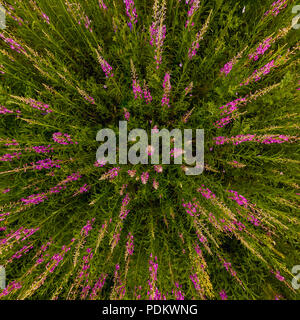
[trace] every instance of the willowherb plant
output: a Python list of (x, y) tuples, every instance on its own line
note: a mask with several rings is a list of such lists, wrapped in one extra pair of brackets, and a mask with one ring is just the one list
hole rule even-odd
[[(68, 299), (89, 300), (112, 299), (162, 300), (205, 299), (225, 300), (246, 299), (299, 299), (299, 293), (292, 286), (292, 266), (299, 264), (299, 185), (298, 130), (299, 80), (297, 68), (300, 47), (295, 30), (291, 26), (292, 1), (248, 1), (247, 7), (242, 1), (197, 1), (133, 0), (101, 1), (25, 1), (17, 0), (4, 4), (7, 14), (6, 28), (0, 32), (0, 133), (0, 264), (6, 267), (7, 287), (0, 290), (0, 299)], [(168, 129), (204, 129), (204, 173), (196, 176), (185, 175), (191, 165), (185, 162), (179, 165), (174, 162), (186, 152), (175, 137), (170, 137), (170, 164), (125, 164), (120, 161), (121, 147), (115, 147), (117, 163), (110, 163), (106, 158), (96, 159), (96, 152), (100, 141), (96, 140), (97, 132), (104, 128), (114, 130), (118, 138), (118, 123), (125, 119), (129, 129), (139, 128), (148, 133)], [(151, 157), (155, 147), (149, 142), (135, 153)], [(130, 136), (127, 145), (138, 145), (143, 138)]]

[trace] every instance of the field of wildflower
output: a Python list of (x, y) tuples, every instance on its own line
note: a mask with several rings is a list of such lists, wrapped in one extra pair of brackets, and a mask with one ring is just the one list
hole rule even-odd
[[(0, 299), (7, 300), (192, 300), (297, 300), (300, 296), (293, 268), (300, 265), (299, 170), (299, 28), (295, 28), (293, 7), (300, 3), (288, 0), (59, 0), (1, 1), (1, 10), (5, 12), (5, 23), (0, 32), (0, 264), (6, 275), (6, 285), (0, 289)], [(96, 161), (96, 152), (101, 143), (95, 140), (99, 129), (108, 128), (118, 131), (119, 121), (127, 121), (128, 129), (140, 128), (147, 131), (178, 128), (204, 129), (204, 172), (194, 176), (186, 175), (187, 165), (117, 164)], [(172, 141), (171, 159), (181, 152), (175, 148)]]

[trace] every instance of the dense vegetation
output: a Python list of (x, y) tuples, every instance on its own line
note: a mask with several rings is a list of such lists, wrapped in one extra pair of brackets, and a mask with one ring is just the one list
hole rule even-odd
[[(297, 149), (299, 122), (299, 30), (292, 27), (294, 1), (174, 0), (64, 0), (24, 1), (1, 1), (6, 10), (6, 28), (0, 31), (0, 119), (1, 123), (0, 184), (0, 264), (6, 267), (7, 287), (0, 291), (0, 299), (297, 299), (300, 293), (291, 286), (293, 266), (300, 264), (299, 223), (299, 160)], [(152, 129), (205, 129), (205, 170), (200, 176), (185, 175), (186, 165), (114, 165), (96, 161), (96, 151), (100, 144), (96, 139), (97, 132), (104, 127), (118, 131), (119, 120), (128, 120), (128, 129), (141, 128), (150, 133)]]

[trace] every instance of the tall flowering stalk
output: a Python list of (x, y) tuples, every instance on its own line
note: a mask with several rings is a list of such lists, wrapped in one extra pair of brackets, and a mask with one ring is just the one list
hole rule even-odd
[(211, 16), (212, 12), (212, 10), (211, 10), (209, 15), (205, 23), (200, 31), (196, 34), (195, 39), (192, 44), (192, 45), (189, 49), (188, 54), (188, 58), (191, 60), (197, 53), (198, 48), (199, 50), (200, 45), (200, 41), (203, 40), (203, 37), (206, 32), (207, 31)]
[(239, 98), (236, 99), (218, 108), (222, 109), (221, 114), (226, 116), (216, 121), (214, 124), (215, 127), (219, 128), (223, 127), (232, 122), (232, 120), (236, 119), (239, 115), (237, 112), (239, 110), (240, 106), (244, 106), (254, 100), (266, 94), (280, 85), (280, 83), (276, 83), (276, 84), (270, 86), (263, 89), (257, 91), (253, 94), (247, 95), (243, 97)]
[(90, 96), (83, 90), (78, 87), (77, 86), (77, 90), (82, 97), (87, 101), (94, 105), (95, 103), (95, 102), (94, 98)]
[(94, 50), (96, 51), (98, 61), (102, 69), (105, 74), (106, 78), (110, 78), (114, 76), (113, 71), (113, 69), (109, 64), (100, 54), (98, 50)]
[(146, 103), (147, 104), (151, 103), (152, 99), (152, 97), (149, 89), (147, 85), (145, 79), (144, 82), (143, 89), (144, 99)]
[(78, 142), (74, 142), (69, 134), (64, 134), (60, 132), (55, 132), (52, 137), (54, 142), (55, 142), (62, 145), (74, 144), (78, 144)]
[(165, 106), (170, 107), (170, 96), (172, 85), (171, 87), (170, 77), (170, 73), (166, 72), (168, 73), (165, 73), (163, 84), (163, 88), (164, 90), (162, 99), (161, 103), (162, 107)]
[(191, 0), (189, 1), (190, 7), (188, 11), (188, 20), (186, 22), (185, 27), (188, 28), (190, 26), (194, 26), (194, 24), (193, 19), (195, 14), (199, 8), (200, 4), (200, 0)]
[(81, 7), (79, 3), (71, 3), (67, 0), (65, 0), (65, 3), (67, 7), (67, 11), (70, 12), (74, 19), (77, 21), (78, 25), (84, 25), (84, 27), (92, 33), (93, 31), (91, 27), (91, 24), (92, 22), (83, 10), (82, 5)]
[(248, 46), (245, 47), (245, 48), (232, 59), (221, 68), (220, 71), (221, 74), (225, 74), (226, 77), (231, 71), (234, 65), (237, 64), (238, 61), (242, 56), (244, 52), (247, 48)]
[(249, 59), (252, 60), (257, 61), (260, 57), (260, 56), (264, 55), (264, 54), (271, 46), (271, 44), (273, 41), (272, 37), (270, 37), (266, 39), (261, 43), (259, 45), (253, 53), (249, 54)]
[(130, 22), (134, 24), (138, 23), (137, 22), (137, 14), (134, 2), (133, 0), (123, 0), (124, 3), (126, 7), (126, 13), (129, 18)]
[(288, 3), (288, 0), (277, 0), (272, 3), (270, 10), (266, 11), (264, 15), (265, 16), (271, 15), (276, 16), (280, 13), (280, 11), (284, 10), (286, 7)]
[(137, 78), (136, 71), (134, 64), (131, 58), (130, 60), (131, 69), (132, 79), (132, 86), (135, 99), (139, 98), (142, 99), (142, 91), (141, 87)]
[(289, 136), (277, 134), (278, 135), (269, 135), (259, 136), (255, 134), (248, 134), (244, 135), (240, 135), (229, 137), (225, 137), (221, 136), (213, 138), (213, 141), (214, 139), (216, 145), (221, 145), (231, 143), (235, 145), (238, 145), (244, 142), (254, 142), (264, 144), (276, 144), (289, 143), (293, 143), (299, 140), (299, 137), (295, 136)]
[(119, 217), (120, 217), (121, 221), (122, 220), (126, 219), (127, 216), (130, 211), (130, 210), (127, 209), (128, 203), (129, 205), (130, 199), (129, 194), (126, 194), (126, 195), (122, 201), (122, 204)]
[(44, 102), (37, 101), (31, 98), (27, 98), (16, 96), (11, 95), (11, 97), (24, 103), (25, 103), (33, 108), (37, 109), (44, 112), (43, 114), (47, 114), (53, 112), (53, 111), (48, 104), (42, 103)]
[(247, 85), (253, 81), (257, 82), (258, 81), (261, 79), (262, 75), (266, 75), (266, 74), (270, 73), (271, 69), (278, 66), (275, 63), (274, 59), (262, 67), (258, 70), (255, 70), (252, 75), (245, 80), (240, 84), (240, 86)]
[(158, 289), (156, 285), (157, 278), (158, 266), (157, 258), (155, 255), (154, 259), (152, 254), (151, 252), (149, 263), (150, 280), (149, 278), (148, 280), (148, 284), (149, 288), (147, 292), (148, 299), (151, 300), (166, 300), (166, 298)]
[(13, 39), (11, 38), (5, 37), (3, 33), (0, 33), (0, 37), (4, 42), (8, 44), (10, 48), (18, 53), (26, 54), (27, 53), (25, 49), (18, 43)]
[(166, 0), (162, 0), (162, 2), (160, 8), (159, 7), (159, 0), (155, 0), (153, 8), (154, 13), (153, 14), (153, 20), (152, 25), (151, 25), (149, 30), (150, 34), (150, 45), (155, 47), (155, 54), (154, 58), (156, 63), (156, 69), (158, 70), (160, 65), (162, 62), (162, 56), (164, 40), (166, 36), (166, 25), (164, 25), (165, 14), (166, 10)]

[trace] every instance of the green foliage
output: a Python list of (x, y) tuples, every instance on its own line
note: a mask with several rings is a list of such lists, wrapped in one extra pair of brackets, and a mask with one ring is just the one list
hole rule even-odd
[[(299, 299), (299, 291), (292, 288), (292, 267), (299, 264), (299, 159), (298, 155), (299, 101), (299, 30), (291, 29), (292, 1), (276, 15), (264, 15), (274, 1), (202, 1), (192, 17), (193, 26), (185, 27), (190, 6), (183, 1), (167, 0), (164, 22), (166, 33), (161, 52), (162, 62), (156, 70), (155, 47), (149, 44), (154, 1), (136, 0), (137, 23), (130, 26), (124, 2), (120, 0), (104, 1), (108, 8), (103, 10), (98, 0), (48, 0), (37, 4), (33, 1), (16, 1), (3, 3), (8, 12), (6, 28), (0, 41), (0, 105), (14, 112), (1, 114), (0, 156), (21, 152), (21, 157), (1, 162), (0, 181), (0, 265), (5, 265), (9, 292), (0, 289), (0, 299), (89, 299), (96, 282), (104, 274), (107, 280), (94, 299), (147, 299), (165, 295), (168, 300), (178, 298), (173, 290), (181, 291), (186, 299), (220, 299), (220, 291), (225, 289), (228, 299)], [(106, 174), (114, 165), (94, 166), (97, 148), (96, 133), (103, 128), (110, 128), (116, 131), (127, 110), (130, 114), (128, 129), (141, 128), (149, 132), (153, 128), (205, 129), (205, 170), (200, 176), (187, 176), (180, 165), (162, 165), (163, 171), (159, 174), (152, 165), (119, 165), (119, 174), (113, 179), (107, 179)], [(288, 142), (267, 144), (250, 141), (235, 145), (231, 143), (216, 146), (214, 138), (221, 136), (231, 137), (249, 134), (260, 136), (283, 135), (291, 138)], [(250, 100), (244, 105), (240, 105), (229, 124), (219, 129), (213, 124), (222, 117), (220, 107), (242, 96)], [(152, 95), (151, 103), (133, 96), (133, 70), (142, 88), (145, 82)], [(240, 84), (273, 59), (277, 66), (244, 87)], [(170, 108), (160, 105), (164, 94), (163, 82), (166, 72), (171, 76)], [(275, 39), (268, 50), (256, 61), (248, 58), (266, 38)], [(152, 284), (158, 293), (149, 292), (148, 280), (152, 281), (148, 262), (156, 256), (158, 265), (157, 280)], [(48, 158), (61, 161), (57, 167), (32, 170), (33, 163)], [(63, 145), (53, 141), (53, 133), (69, 134), (74, 144)], [(21, 199), (44, 192), (48, 197), (39, 203), (26, 205)], [(89, 263), (88, 276), (79, 276), (89, 247), (94, 254)], [(189, 59), (188, 54), (200, 29), (204, 32), (195, 56)], [(39, 229), (27, 238), (12, 236), (20, 227)], [(130, 198), (126, 220), (119, 219), (122, 202), (127, 193)], [(112, 67), (114, 76), (106, 78), (99, 61), (99, 55)], [(26, 99), (33, 99), (48, 105), (52, 112), (47, 113), (32, 106)], [(231, 188), (247, 199), (247, 207), (230, 198)], [(237, 56), (231, 72), (226, 76), (219, 71), (222, 67)], [(189, 215), (182, 203), (197, 203), (197, 215)], [(32, 146), (53, 146), (53, 153), (36, 153)], [(54, 254), (63, 254), (62, 246), (70, 247), (53, 271)], [(210, 214), (221, 221), (234, 228), (231, 232), (213, 223)], [(128, 234), (134, 236), (134, 251), (132, 255), (127, 252)], [(19, 52), (3, 39), (14, 39), (26, 52)], [(205, 197), (197, 190), (203, 185), (217, 197)], [(79, 173), (82, 178), (67, 183), (62, 182), (73, 173)], [(25, 246), (34, 246), (18, 258), (10, 259)], [(85, 237), (82, 228), (93, 218), (92, 228)], [(249, 221), (251, 214), (260, 220), (259, 227)], [(141, 175), (147, 171), (150, 177), (147, 183), (142, 183)], [(54, 186), (66, 186), (59, 192), (48, 193)], [(200, 282), (198, 290), (191, 279), (194, 273)], [(50, 240), (51, 244), (44, 253), (39, 250)], [(184, 90), (193, 82), (193, 88), (188, 95)], [(247, 231), (238, 229), (236, 222), (241, 222)], [(130, 176), (127, 170), (136, 170), (135, 176)], [(13, 288), (13, 281), (21, 284), (20, 288)], [(194, 248), (198, 245), (201, 250), (200, 255)], [(226, 271), (226, 261), (232, 265)], [(160, 185), (154, 189), (153, 181)]]

